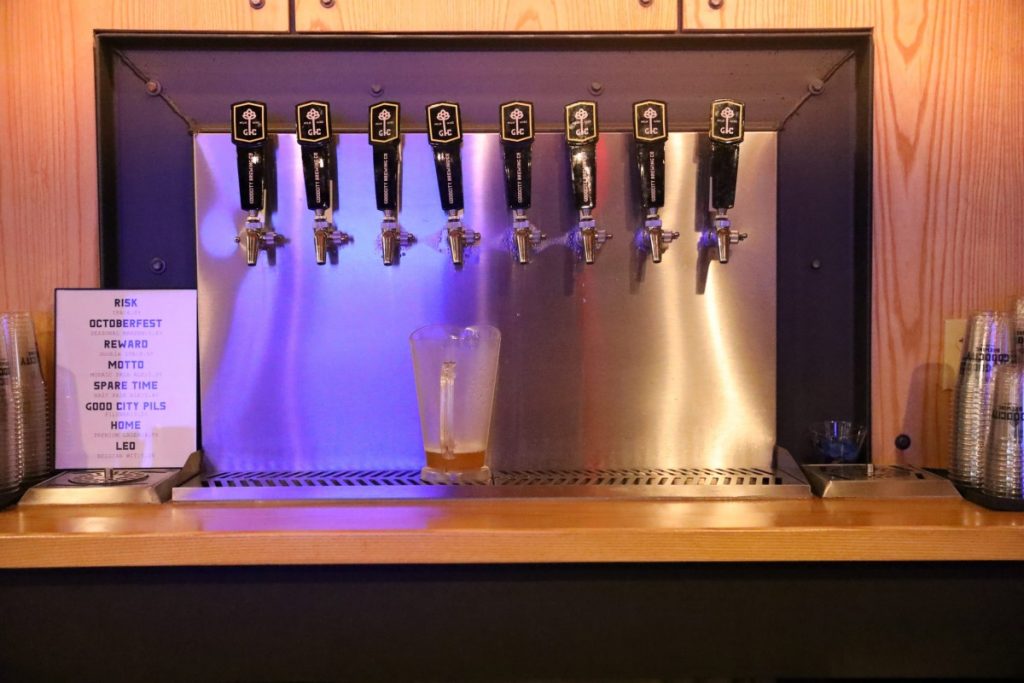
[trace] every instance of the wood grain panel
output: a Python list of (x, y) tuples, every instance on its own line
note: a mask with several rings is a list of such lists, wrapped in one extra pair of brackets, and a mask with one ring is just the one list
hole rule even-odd
[(20, 507), (0, 513), (0, 567), (40, 567), (217, 565), (598, 562), (1024, 560), (1024, 513), (992, 513), (960, 500), (851, 501), (810, 499), (787, 501), (615, 501), (528, 500), (302, 505), (279, 504), (91, 506)]
[(910, 463), (944, 465), (947, 451), (951, 394), (940, 390), (942, 328), (944, 319), (965, 317), (973, 309), (1006, 307), (1013, 295), (1024, 291), (1024, 192), (1024, 156), (1020, 151), (1024, 122), (1024, 3), (1015, 0), (995, 0), (979, 3), (950, 0), (888, 0), (837, 2), (830, 0), (726, 0), (718, 12), (701, 1), (684, 2), (684, 28), (721, 29), (875, 27), (874, 152), (874, 214), (872, 375), (873, 445), (876, 461), (889, 463), (900, 458), (892, 443), (900, 432), (912, 435), (913, 445), (906, 455)]
[(677, 0), (654, 0), (646, 6), (635, 0), (496, 0), (375, 0), (371, 2), (336, 2), (333, 8), (324, 8), (319, 0), (295, 0), (296, 26), (297, 31), (394, 32), (499, 32), (598, 31), (674, 31), (677, 27)]

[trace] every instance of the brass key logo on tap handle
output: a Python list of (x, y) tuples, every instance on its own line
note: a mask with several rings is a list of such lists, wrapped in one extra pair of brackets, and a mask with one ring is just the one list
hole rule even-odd
[(315, 258), (318, 265), (325, 265), (330, 251), (335, 255), (337, 247), (349, 241), (350, 237), (333, 225), (327, 213), (332, 209), (334, 177), (331, 149), (332, 137), (330, 107), (327, 102), (311, 101), (296, 105), (296, 138), (300, 146), (307, 205), (314, 213), (313, 227)]
[(236, 147), (240, 202), (241, 208), (248, 213), (243, 227), (235, 239), (243, 248), (248, 266), (256, 266), (259, 250), (267, 250), (269, 255), (278, 242), (278, 235), (266, 223), (266, 194), (267, 159), (266, 104), (255, 101), (243, 101), (231, 105), (232, 125), (232, 141)]
[(393, 102), (380, 102), (369, 107), (368, 136), (373, 151), (375, 192), (377, 209), (384, 214), (380, 229), (380, 243), (384, 266), (397, 264), (403, 249), (416, 240), (412, 235), (403, 231), (398, 222), (399, 200), (400, 195), (401, 141), (400, 104)]
[(513, 215), (512, 233), (516, 259), (521, 264), (528, 264), (532, 252), (545, 236), (530, 224), (525, 211), (531, 207), (532, 175), (532, 146), (534, 135), (533, 105), (529, 102), (515, 101), (500, 105), (499, 112), (501, 126), (500, 133), (503, 151), (506, 198), (507, 204)]
[(574, 202), (579, 215), (578, 226), (573, 238), (582, 254), (585, 264), (594, 264), (598, 252), (606, 240), (612, 237), (606, 231), (597, 229), (592, 211), (596, 204), (597, 178), (596, 151), (598, 132), (597, 103), (590, 101), (580, 101), (565, 106), (565, 121), (566, 139), (569, 147), (571, 180)]
[(633, 104), (633, 124), (641, 191), (641, 206), (645, 216), (639, 242), (642, 248), (650, 251), (653, 263), (660, 263), (664, 251), (672, 241), (679, 237), (679, 233), (663, 229), (659, 211), (664, 205), (665, 179), (665, 145), (668, 138), (667, 105), (662, 101), (648, 100)]
[(439, 102), (426, 107), (428, 137), (434, 152), (435, 169), (442, 208), (447, 213), (446, 236), (452, 262), (457, 267), (463, 266), (466, 249), (479, 241), (479, 234), (463, 226), (462, 219), (464, 204), (460, 147), (462, 138), (460, 105), (450, 102)]

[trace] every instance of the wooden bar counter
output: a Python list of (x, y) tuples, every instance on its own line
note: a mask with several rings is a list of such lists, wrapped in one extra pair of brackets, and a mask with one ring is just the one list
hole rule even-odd
[[(17, 507), (0, 513), (0, 678), (7, 680), (73, 680), (86, 670), (90, 680), (603, 680), (672, 680), (682, 677), (1024, 676), (1024, 580), (1024, 513), (996, 513), (961, 500), (862, 500), (688, 501), (507, 499), (315, 504), (170, 503), (165, 505)], [(116, 656), (108, 656), (116, 635)]]
[(172, 503), (161, 505), (18, 507), (0, 513), (0, 568), (248, 565), (451, 564), (655, 562), (952, 561), (1024, 560), (1024, 513), (995, 513), (961, 500), (886, 500), (692, 501), (550, 500), (530, 499), (307, 504)]

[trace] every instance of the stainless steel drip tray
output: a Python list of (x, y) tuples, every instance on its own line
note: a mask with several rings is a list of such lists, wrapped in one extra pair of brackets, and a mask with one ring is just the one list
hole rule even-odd
[[(387, 500), (479, 498), (632, 498), (655, 499), (698, 498), (710, 499), (767, 498), (808, 498), (813, 494), (797, 466), (787, 467), (710, 467), (534, 470), (509, 472), (496, 471), (491, 484), (429, 484), (421, 481), (418, 470), (393, 469), (289, 472), (225, 472), (202, 475), (173, 490), (174, 502), (298, 500)], [(789, 454), (779, 449), (784, 458), (791, 462)]]

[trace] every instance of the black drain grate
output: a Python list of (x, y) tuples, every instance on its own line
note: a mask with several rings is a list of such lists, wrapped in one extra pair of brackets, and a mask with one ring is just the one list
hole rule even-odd
[[(755, 486), (762, 487), (783, 485), (783, 480), (774, 472), (758, 468), (658, 468), (654, 469), (581, 470), (536, 470), (493, 473), (493, 485), (506, 486), (653, 486), (658, 487), (691, 486)], [(264, 488), (446, 486), (445, 484), (431, 484), (422, 481), (418, 470), (346, 470), (342, 471), (270, 472), (228, 472), (206, 475), (200, 483), (203, 488)], [(458, 486), (479, 486), (484, 484), (458, 484)]]

